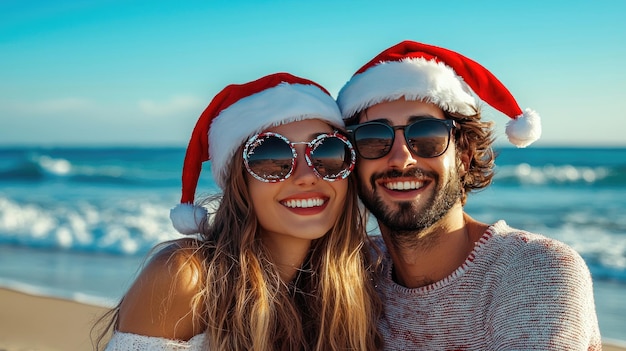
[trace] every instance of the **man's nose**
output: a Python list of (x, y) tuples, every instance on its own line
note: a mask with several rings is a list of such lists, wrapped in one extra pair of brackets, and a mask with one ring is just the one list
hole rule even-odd
[(395, 135), (394, 142), (390, 151), (388, 155), (388, 163), (391, 168), (398, 169), (404, 169), (408, 167), (413, 166), (417, 162), (414, 156), (406, 142), (403, 130), (397, 129), (399, 130), (395, 130)]

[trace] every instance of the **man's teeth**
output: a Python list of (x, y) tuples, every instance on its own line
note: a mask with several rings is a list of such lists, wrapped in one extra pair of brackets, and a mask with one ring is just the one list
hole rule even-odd
[(423, 182), (415, 181), (400, 181), (396, 182), (388, 182), (384, 184), (385, 187), (390, 190), (414, 190), (422, 187), (423, 186)]
[(284, 205), (291, 208), (307, 208), (321, 206), (326, 202), (322, 199), (303, 199), (301, 200), (288, 200), (283, 202)]

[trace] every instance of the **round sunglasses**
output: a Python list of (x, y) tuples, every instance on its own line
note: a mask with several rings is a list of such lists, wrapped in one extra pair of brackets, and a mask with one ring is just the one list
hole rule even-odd
[(246, 142), (243, 152), (243, 157), (246, 170), (255, 178), (260, 181), (273, 183), (283, 181), (290, 177), (296, 166), (297, 152), (294, 146), (300, 144), (306, 145), (305, 152), (305, 159), (307, 164), (319, 178), (329, 181), (334, 181), (346, 178), (353, 170), (356, 160), (356, 153), (350, 141), (345, 136), (336, 132), (321, 134), (309, 142), (292, 142), (279, 133), (267, 132), (254, 135)]
[(444, 154), (449, 146), (451, 131), (458, 126), (454, 120), (431, 118), (433, 117), (422, 117), (406, 125), (398, 126), (391, 126), (385, 123), (376, 121), (368, 122), (351, 126), (347, 128), (353, 142), (359, 155), (365, 159), (377, 159), (386, 156), (390, 151), (393, 145), (395, 138), (395, 130), (402, 130), (406, 143), (413, 154), (419, 157), (426, 158), (433, 158)]

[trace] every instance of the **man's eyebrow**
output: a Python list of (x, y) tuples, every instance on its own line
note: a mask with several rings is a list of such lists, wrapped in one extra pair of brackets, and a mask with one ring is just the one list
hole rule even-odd
[[(425, 114), (423, 115), (413, 115), (408, 117), (408, 122), (413, 122), (420, 119), (431, 118), (438, 118), (429, 114)], [(388, 124), (388, 125), (392, 125), (391, 120), (390, 120), (386, 118), (380, 118), (376, 119), (366, 121), (368, 122), (378, 122)]]
[(414, 115), (409, 117), (408, 120), (409, 122), (413, 122), (417, 120), (424, 119), (431, 119), (433, 118), (438, 119), (437, 117), (427, 114), (423, 114), (425, 115)]
[(369, 120), (363, 123), (372, 122), (378, 122), (390, 125), (391, 123), (391, 121), (389, 119), (385, 118), (379, 118), (377, 119)]

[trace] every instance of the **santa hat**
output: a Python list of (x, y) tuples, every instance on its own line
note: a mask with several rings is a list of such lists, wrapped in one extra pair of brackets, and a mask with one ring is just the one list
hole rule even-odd
[(176, 230), (184, 234), (198, 233), (203, 219), (207, 216), (207, 211), (204, 207), (194, 204), (194, 197), (203, 162), (210, 159), (213, 177), (218, 186), (223, 189), (227, 184), (228, 169), (236, 151), (250, 136), (274, 126), (307, 119), (320, 119), (334, 126), (343, 127), (344, 125), (338, 106), (326, 89), (312, 81), (284, 73), (276, 73), (242, 85), (229, 85), (216, 95), (201, 115), (191, 135), (184, 162), (182, 176), (182, 194), (180, 204), (171, 210), (170, 217)]
[(541, 134), (540, 116), (534, 111), (529, 109), (522, 111), (509, 91), (493, 74), (476, 62), (458, 53), (442, 48), (411, 41), (404, 41), (382, 52), (358, 70), (340, 91), (337, 100), (344, 118), (349, 118), (361, 111), (380, 102), (391, 101), (404, 97), (408, 100), (421, 100), (438, 105), (442, 110), (469, 116), (476, 114), (479, 110), (477, 101), (472, 92), (491, 106), (511, 118), (506, 127), (506, 133), (510, 142), (519, 147), (525, 147), (539, 138)]

